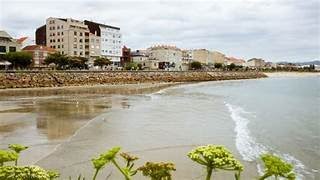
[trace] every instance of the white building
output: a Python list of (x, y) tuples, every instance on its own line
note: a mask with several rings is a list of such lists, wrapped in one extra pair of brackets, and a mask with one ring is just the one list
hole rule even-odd
[(111, 59), (114, 65), (119, 66), (120, 64), (120, 59), (122, 55), (122, 36), (120, 32), (120, 28), (106, 25), (100, 25), (101, 35), (101, 55)]

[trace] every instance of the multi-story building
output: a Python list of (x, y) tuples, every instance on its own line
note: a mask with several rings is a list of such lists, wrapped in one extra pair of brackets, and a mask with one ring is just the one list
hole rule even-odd
[(158, 63), (159, 61), (159, 69), (165, 69), (178, 70), (182, 70), (182, 50), (176, 47), (177, 46), (160, 45), (158, 46), (154, 46), (147, 49), (147, 50), (149, 53), (149, 59), (152, 60), (156, 60)]
[(131, 62), (132, 58), (131, 60), (131, 49), (126, 47), (125, 45), (122, 49), (122, 56), (120, 60), (121, 67), (122, 66), (123, 66), (127, 63)]
[(9, 52), (13, 52), (20, 51), (22, 46), (20, 42), (18, 40), (14, 39), (5, 31), (0, 31), (0, 54), (5, 54)]
[(46, 64), (45, 66), (44, 61), (48, 55), (55, 53), (56, 51), (55, 49), (51, 48), (41, 45), (30, 45), (25, 47), (21, 50), (23, 51), (32, 53), (32, 66), (35, 67), (46, 67)]
[(241, 66), (245, 66), (246, 62), (245, 60), (233, 57), (226, 57), (224, 64), (227, 65), (236, 64), (234, 65)]
[(203, 64), (208, 64), (210, 60), (209, 57), (210, 51), (206, 49), (194, 49), (193, 51), (192, 49), (193, 55), (193, 61), (197, 61)]
[(225, 54), (221, 53), (217, 51), (212, 51), (214, 52), (210, 52), (211, 57), (210, 60), (211, 58), (211, 63), (213, 64), (217, 63), (224, 64), (224, 63), (226, 59), (226, 58)]
[(39, 27), (36, 31), (36, 45), (43, 45), (55, 49), (62, 54), (70, 56), (74, 56), (85, 57), (89, 59), (89, 64), (93, 64), (93, 60), (97, 57), (103, 56), (109, 58), (116, 65), (120, 65), (120, 58), (122, 53), (121, 48), (121, 39), (120, 28), (102, 24), (89, 21), (81, 21), (69, 18), (53, 18), (51, 17), (46, 20), (46, 25)]
[[(122, 54), (122, 36), (119, 27), (112, 26), (98, 23), (90, 21), (85, 20), (84, 22), (88, 27), (90, 31), (90, 33), (95, 35), (98, 39), (95, 40), (95, 42), (99, 43), (100, 52), (100, 56), (102, 56), (108, 58), (112, 61), (115, 66), (119, 66)], [(93, 53), (90, 50), (91, 54)], [(97, 45), (94, 46), (97, 47)]]
[(253, 67), (259, 67), (257, 68), (265, 66), (265, 61), (263, 59), (259, 58), (251, 58), (253, 59), (249, 59), (246, 63), (246, 66)]

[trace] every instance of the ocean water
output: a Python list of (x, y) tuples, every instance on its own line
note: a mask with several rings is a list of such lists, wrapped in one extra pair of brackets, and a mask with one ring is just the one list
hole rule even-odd
[[(181, 93), (188, 97), (185, 103), (194, 99), (223, 99), (223, 104), (228, 109), (230, 117), (233, 121), (233, 126), (234, 140), (236, 149), (241, 156), (242, 161), (257, 163), (257, 169), (261, 174), (261, 165), (259, 160), (259, 156), (264, 153), (269, 152), (276, 154), (294, 165), (297, 175), (297, 179), (320, 179), (319, 173), (320, 167), (320, 77), (312, 76), (314, 77), (277, 77), (255, 80), (213, 82), (209, 82), (191, 85), (181, 88), (174, 88), (163, 92), (169, 94), (175, 89), (177, 95)], [(194, 102), (194, 106), (198, 108), (208, 108), (209, 104), (206, 105)], [(223, 142), (228, 145), (229, 141)], [(220, 123), (219, 127), (223, 126)]]
[[(99, 93), (37, 97), (26, 97), (4, 98), (0, 102), (0, 134), (0, 147), (4, 148), (9, 143), (24, 143), (31, 147), (22, 154), (22, 163), (35, 163), (45, 168), (58, 170), (61, 174), (61, 179), (66, 179), (70, 176), (76, 177), (80, 173), (88, 178), (92, 177), (92, 166), (90, 159), (109, 148), (115, 146), (121, 146), (122, 150), (141, 157), (136, 165), (141, 165), (146, 161), (170, 161), (175, 163), (177, 171), (173, 173), (173, 178), (178, 180), (203, 179), (205, 174), (204, 168), (190, 160), (187, 156), (188, 152), (199, 145), (212, 144), (224, 145), (246, 166), (241, 179), (256, 179), (261, 169), (260, 154), (267, 152), (275, 153), (295, 165), (295, 171), (300, 179), (320, 179), (320, 76), (310, 76), (308, 77), (276, 77), (252, 80), (221, 81), (186, 84), (176, 86), (149, 93), (114, 95)], [(101, 179), (107, 176), (111, 179), (121, 179), (121, 175), (108, 167), (100, 175)], [(215, 172), (214, 179), (233, 179), (233, 173)], [(135, 179), (145, 179), (139, 173)]]

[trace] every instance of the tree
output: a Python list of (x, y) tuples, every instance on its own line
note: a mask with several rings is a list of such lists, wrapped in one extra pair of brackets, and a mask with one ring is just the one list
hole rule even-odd
[(10, 62), (12, 63), (13, 68), (17, 68), (24, 69), (30, 66), (32, 62), (32, 54), (28, 52), (10, 52), (6, 54), (4, 58), (5, 59)]
[(68, 60), (68, 68), (73, 69), (88, 69), (88, 65), (86, 64), (88, 61), (88, 59), (84, 57), (69, 57)]
[(198, 70), (202, 68), (202, 64), (201, 63), (197, 61), (193, 61), (192, 63), (191, 61), (191, 68), (195, 70)]
[(259, 180), (263, 180), (269, 177), (274, 176), (276, 180), (279, 178), (277, 177), (282, 177), (290, 180), (294, 180), (295, 178), (295, 174), (293, 171), (293, 166), (290, 164), (284, 161), (279, 157), (271, 154), (265, 154), (261, 155), (262, 162), (263, 160), (265, 170), (264, 171), (264, 175), (262, 175), (259, 179)]
[(215, 62), (214, 67), (218, 69), (222, 68), (223, 64), (222, 66), (222, 63), (216, 63)]
[(125, 64), (125, 69), (128, 70), (137, 70), (139, 68), (137, 63), (133, 62), (130, 62)]
[(52, 54), (48, 55), (44, 61), (44, 63), (48, 65), (54, 63), (58, 70), (59, 69), (64, 69), (68, 68), (69, 62), (69, 60), (67, 56), (65, 55), (63, 55), (57, 52), (57, 53)]
[(99, 66), (102, 70), (103, 66), (107, 66), (113, 63), (109, 60), (111, 59), (105, 58), (100, 57), (94, 60), (94, 66)]
[(188, 157), (192, 160), (206, 167), (207, 173), (206, 180), (210, 180), (213, 170), (219, 170), (217, 169), (232, 171), (236, 171), (235, 175), (235, 179), (238, 180), (240, 179), (240, 174), (242, 170), (243, 172), (243, 167), (241, 163), (233, 157), (233, 156), (229, 151), (229, 150), (222, 146), (208, 145), (206, 146), (200, 146), (188, 153)]
[(228, 70), (232, 70), (236, 68), (237, 66), (233, 63), (231, 63), (231, 64), (227, 66)]

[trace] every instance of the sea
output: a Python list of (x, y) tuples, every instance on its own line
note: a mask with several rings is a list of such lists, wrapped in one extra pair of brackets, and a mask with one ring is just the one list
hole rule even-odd
[[(32, 147), (24, 154), (29, 157), (21, 161), (26, 163), (30, 162), (48, 168), (58, 169), (62, 173), (62, 177), (75, 176), (80, 170), (89, 176), (91, 172), (87, 171), (92, 166), (89, 158), (113, 146), (121, 146), (123, 150), (141, 157), (140, 164), (144, 161), (170, 161), (176, 164), (177, 171), (173, 173), (174, 179), (204, 179), (205, 169), (199, 165), (191, 161), (186, 155), (189, 151), (201, 145), (212, 144), (226, 146), (245, 166), (242, 179), (255, 179), (263, 173), (263, 165), (260, 159), (260, 155), (266, 153), (272, 153), (293, 164), (297, 179), (320, 179), (320, 76), (296, 76), (294, 77), (272, 77), (260, 79), (220, 81), (182, 84), (148, 93), (121, 95), (117, 94), (109, 95), (98, 93), (59, 96), (31, 97), (11, 97), (3, 98), (0, 102), (0, 147), (5, 147), (8, 143), (17, 142), (26, 144)], [(233, 179), (233, 174), (215, 172), (214, 179)], [(118, 179), (118, 174), (107, 175), (113, 179)]]

